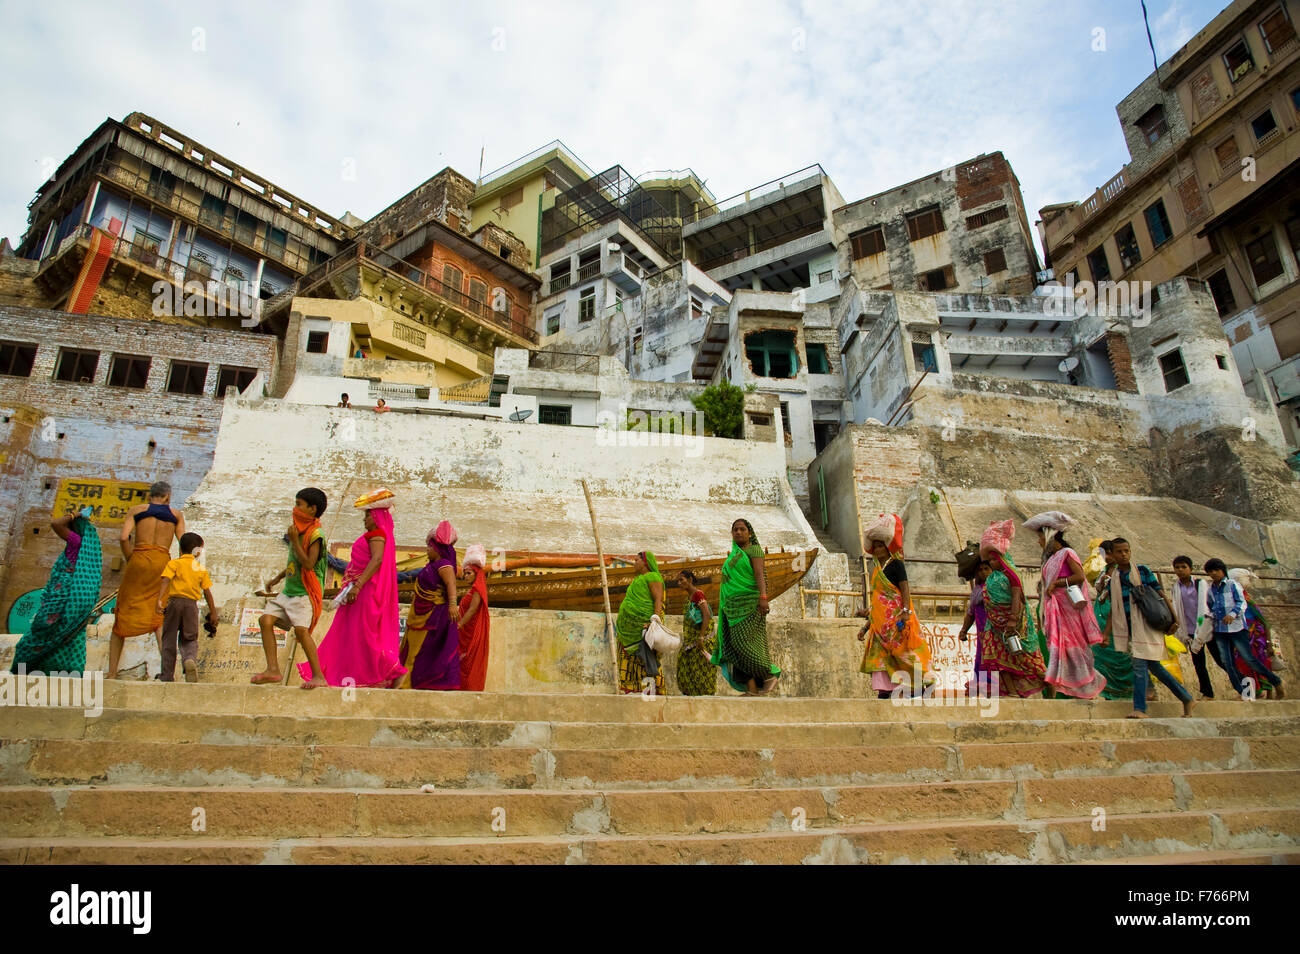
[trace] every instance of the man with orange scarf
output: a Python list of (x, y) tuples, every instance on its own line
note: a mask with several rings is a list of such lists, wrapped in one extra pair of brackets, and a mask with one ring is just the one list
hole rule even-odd
[[(326, 686), (312, 633), (321, 615), (323, 604), (323, 586), (327, 565), (324, 539), (319, 518), (328, 505), (326, 495), (316, 487), (302, 489), (296, 496), (292, 524), (287, 533), (289, 555), (285, 569), (267, 583), (259, 595), (271, 597), (260, 620), (263, 646), (267, 662), (266, 670), (251, 677), (252, 684), (279, 684), (282, 680), (278, 660), (278, 648), (274, 631), (276, 623), (292, 626), (298, 643), (302, 648), (310, 666), (311, 678), (303, 686)], [(282, 580), (286, 581), (282, 592), (276, 595), (272, 589)]]
[(910, 588), (903, 559), (903, 528), (901, 519), (896, 514), (881, 514), (864, 532), (867, 548), (873, 559), (866, 606), (857, 614), (871, 620), (858, 634), (858, 639), (867, 643), (860, 672), (870, 675), (879, 698), (888, 698), (897, 691), (905, 691), (907, 695), (919, 695), (924, 686), (935, 682), (928, 643), (921, 634), (910, 596)]

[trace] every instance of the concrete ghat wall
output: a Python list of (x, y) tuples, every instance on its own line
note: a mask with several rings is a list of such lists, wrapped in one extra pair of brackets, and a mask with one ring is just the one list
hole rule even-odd
[[(322, 523), (328, 540), (352, 542), (362, 531), (362, 516), (350, 504), (360, 494), (384, 485), (400, 495), (394, 514), (399, 545), (421, 546), (428, 530), (445, 517), (457, 527), (461, 544), (482, 543), (488, 548), (594, 552), (590, 516), (579, 481), (587, 478), (598, 516), (603, 547), (609, 553), (628, 554), (647, 548), (662, 553), (688, 555), (724, 554), (730, 548), (730, 525), (738, 516), (750, 519), (765, 546), (816, 547), (817, 543), (786, 482), (783, 447), (776, 443), (697, 438), (670, 446), (604, 446), (610, 434), (595, 430), (392, 414), (368, 416), (336, 409), (240, 400), (226, 404), (213, 467), (185, 507), (190, 527), (206, 538), (206, 558), (225, 620), (234, 618), (230, 606), (282, 568), (286, 549), (281, 540), (296, 492), (304, 486), (320, 486), (331, 501)], [(788, 594), (779, 603), (789, 602), (797, 615), (797, 599)], [(658, 437), (624, 433), (613, 438)]]

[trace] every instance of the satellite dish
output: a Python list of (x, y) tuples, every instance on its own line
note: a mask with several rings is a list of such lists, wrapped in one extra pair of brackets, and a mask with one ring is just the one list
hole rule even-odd
[(1075, 356), (1069, 356), (1060, 362), (1058, 366), (1058, 370), (1063, 373), (1067, 373), (1079, 366), (1079, 359)]
[(524, 422), (530, 417), (533, 412), (532, 409), (517, 409), (509, 414), (509, 420), (513, 422)]

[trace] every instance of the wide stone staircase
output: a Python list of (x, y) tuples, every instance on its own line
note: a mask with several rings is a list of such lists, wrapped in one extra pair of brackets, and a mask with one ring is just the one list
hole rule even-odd
[(617, 697), (613, 695), (410, 692), (108, 682), (102, 715), (71, 708), (0, 708), (0, 861), (7, 863), (809, 863), (1292, 862), (1300, 860), (1300, 702), (1202, 702), (1194, 719), (1177, 718), (1174, 704), (1155, 703), (1149, 720), (1124, 720), (1125, 702), (1001, 701), (993, 718), (975, 706), (897, 707), (889, 701), (816, 698)]

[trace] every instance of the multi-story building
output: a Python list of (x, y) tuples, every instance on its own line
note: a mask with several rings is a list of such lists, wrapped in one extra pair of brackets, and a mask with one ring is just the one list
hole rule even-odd
[(471, 228), (476, 230), (487, 224), (493, 224), (514, 234), (523, 243), (528, 259), (521, 267), (536, 269), (541, 265), (539, 255), (542, 208), (553, 201), (557, 192), (574, 188), (595, 174), (558, 139), (481, 177), (476, 183), (467, 203)]
[(8, 298), (73, 312), (140, 318), (158, 318), (230, 328), (248, 326), (252, 303), (273, 297), (306, 272), (335, 255), (350, 231), (342, 222), (144, 113), (133, 112), (122, 121), (106, 120), (59, 167), (30, 204), (28, 229), (17, 249), (19, 257), (40, 262), (30, 281), (35, 293)]
[(1147, 282), (1158, 284), (1182, 275), (1208, 282), (1248, 393), (1274, 403), (1292, 446), (1300, 442), (1300, 240), (1300, 49), (1295, 26), (1296, 0), (1235, 0), (1119, 103), (1117, 111), (1132, 160), (1088, 199), (1041, 208), (1039, 231), (1056, 280)]
[(1001, 152), (983, 155), (834, 210), (832, 219), (843, 236), (839, 244), (835, 267), (839, 276), (851, 276), (862, 290), (951, 291), (1023, 295), (1035, 288), (1038, 262), (1018, 180)]

